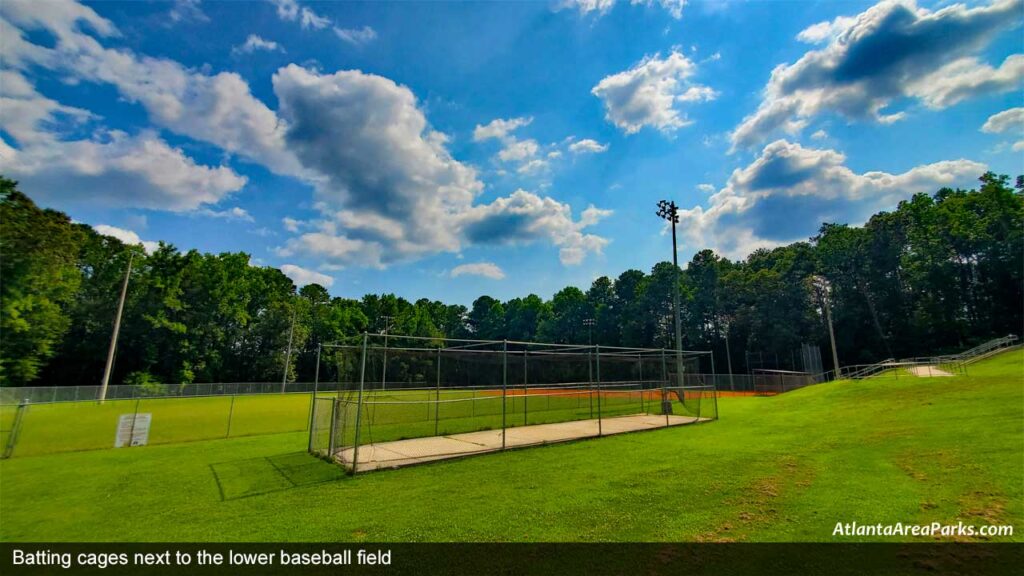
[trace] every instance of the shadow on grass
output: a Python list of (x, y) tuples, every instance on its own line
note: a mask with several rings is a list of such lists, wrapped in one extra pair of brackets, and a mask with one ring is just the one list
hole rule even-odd
[(258, 458), (250, 458), (210, 464), (211, 472), (218, 487), (222, 502), (277, 492), (334, 481), (345, 477), (344, 470), (340, 467), (324, 461), (304, 452), (294, 452)]

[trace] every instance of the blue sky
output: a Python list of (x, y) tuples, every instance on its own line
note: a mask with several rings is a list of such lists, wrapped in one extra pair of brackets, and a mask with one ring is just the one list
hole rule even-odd
[(1024, 172), (1022, 0), (987, 2), (686, 2), (674, 0), (603, 0), (493, 3), (187, 2), (80, 3), (47, 1), (0, 3), (0, 170), (38, 202), (129, 241), (168, 241), (183, 250), (246, 251), (257, 264), (281, 267), (298, 283), (317, 280), (341, 297), (381, 291), (467, 304), (482, 293), (505, 299), (533, 292), (546, 297), (566, 285), (588, 286), (595, 277), (649, 267), (671, 256), (671, 241), (654, 213), (658, 199), (674, 199), (681, 208), (680, 258), (707, 247), (736, 259), (753, 250), (808, 238), (823, 221), (857, 223), (915, 193), (973, 183), (985, 169), (1014, 175)]

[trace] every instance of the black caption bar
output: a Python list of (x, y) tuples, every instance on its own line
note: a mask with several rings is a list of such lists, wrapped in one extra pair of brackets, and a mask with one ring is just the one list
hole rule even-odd
[(816, 574), (831, 575), (856, 574), (1010, 574), (1024, 564), (1024, 544), (923, 543), (903, 544), (701, 544), (690, 543), (636, 544), (279, 544), (263, 543), (214, 544), (36, 543), (26, 544), (0, 543), (0, 574), (211, 574), (253, 575), (276, 574), (316, 575), (363, 574), (432, 574), (513, 575), (536, 574), (641, 575)]

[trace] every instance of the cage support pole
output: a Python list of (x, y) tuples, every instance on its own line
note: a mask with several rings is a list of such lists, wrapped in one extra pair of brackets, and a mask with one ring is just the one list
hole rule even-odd
[(667, 400), (667, 389), (668, 381), (667, 364), (665, 351), (663, 348), (661, 352), (662, 366), (662, 373), (663, 383), (661, 393), (662, 391), (661, 397), (662, 407), (665, 417), (666, 426), (669, 426), (669, 415), (667, 410), (665, 410), (665, 404)]
[[(353, 475), (357, 472), (358, 454), (361, 437), (361, 426), (363, 397), (363, 393), (365, 381), (365, 375), (366, 361), (368, 342), (368, 334), (364, 331), (363, 338), (362, 357), (361, 361), (360, 380), (357, 399), (355, 441), (353, 451), (352, 469), (351, 474)], [(334, 415), (332, 412), (332, 434), (335, 426)], [(332, 451), (331, 456), (333, 459), (333, 441), (331, 447)], [(335, 403), (338, 403), (336, 398)]]
[(227, 427), (225, 437), (230, 437), (231, 426), (232, 422), (233, 414), (233, 409), (235, 401), (236, 396), (231, 394), (231, 399), (229, 408), (229, 412), (227, 422)]
[(502, 450), (506, 449), (506, 430), (507, 392), (507, 339), (503, 343), (502, 355), (503, 361), (503, 372), (502, 395)]
[(640, 390), (641, 412), (645, 413), (644, 400), (644, 389), (643, 368), (643, 364), (642, 357), (640, 353), (637, 354), (638, 363)]
[(598, 414), (599, 436), (603, 435), (602, 424), (602, 410), (601, 387), (600, 355), (600, 345), (596, 345), (596, 374), (597, 388)]
[(434, 409), (435, 415), (435, 436), (438, 436), (439, 424), (439, 409), (440, 405), (439, 401), (440, 393), (441, 367), (441, 348), (438, 348), (437, 355), (436, 378), (435, 405)]
[(316, 398), (318, 390), (319, 373), (322, 344), (318, 344), (314, 381), (314, 388), (310, 402), (310, 406), (308, 426), (309, 436), (309, 442), (308, 451), (312, 452), (313, 446), (314, 422), (314, 411)]
[(594, 357), (593, 349), (588, 350), (588, 389), (589, 393), (588, 395), (590, 418), (594, 418), (594, 365), (593, 367)]
[(524, 349), (524, 361), (523, 365), (524, 371), (523, 383), (524, 401), (524, 426), (528, 424), (528, 384), (527, 361), (528, 351)]

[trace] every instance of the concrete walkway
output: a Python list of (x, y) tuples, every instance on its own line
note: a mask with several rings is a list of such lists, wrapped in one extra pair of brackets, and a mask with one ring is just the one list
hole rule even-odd
[(919, 377), (950, 377), (954, 375), (935, 366), (930, 365), (928, 366), (919, 366), (909, 367), (908, 371), (912, 374)]
[[(359, 447), (357, 471), (361, 472), (387, 468), (391, 468), (502, 450), (502, 430), (488, 430), (484, 431), (395, 441), (363, 445)], [(514, 448), (575, 440), (603, 435), (609, 435), (681, 425), (710, 420), (675, 415), (663, 416), (641, 414), (601, 419), (600, 423), (595, 419), (516, 427), (505, 429), (505, 444), (506, 448)], [(353, 448), (345, 448), (336, 454), (335, 459), (348, 469), (352, 469)]]

